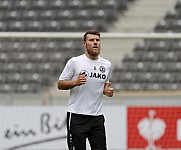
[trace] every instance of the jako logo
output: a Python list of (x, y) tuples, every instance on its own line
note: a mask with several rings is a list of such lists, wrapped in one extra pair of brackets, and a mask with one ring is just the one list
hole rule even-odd
[(106, 79), (106, 75), (104, 74), (93, 72), (92, 72), (89, 74), (86, 70), (82, 70), (81, 73), (81, 75), (85, 75), (85, 77), (89, 77), (88, 76), (92, 78), (105, 79)]

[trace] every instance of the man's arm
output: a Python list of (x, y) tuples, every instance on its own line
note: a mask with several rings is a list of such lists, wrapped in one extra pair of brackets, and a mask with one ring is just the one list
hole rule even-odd
[(62, 80), (58, 80), (58, 82), (57, 86), (59, 90), (68, 90), (76, 86), (76, 81)]
[(114, 90), (111, 86), (111, 83), (105, 83), (104, 86), (103, 94), (109, 97), (112, 97), (114, 94)]
[(75, 86), (79, 86), (83, 84), (85, 84), (86, 80), (85, 76), (80, 74), (79, 74), (76, 80), (58, 80), (58, 82), (57, 86), (59, 90), (68, 90), (75, 87)]

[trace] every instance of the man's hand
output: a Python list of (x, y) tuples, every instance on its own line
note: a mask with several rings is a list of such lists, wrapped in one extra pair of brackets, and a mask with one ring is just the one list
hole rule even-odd
[(68, 90), (74, 88), (75, 86), (79, 86), (83, 84), (85, 84), (86, 80), (86, 79), (85, 75), (81, 75), (81, 73), (80, 73), (77, 78), (76, 80), (59, 80), (57, 86), (59, 90)]
[(104, 94), (109, 97), (112, 97), (114, 94), (114, 90), (111, 86), (111, 83), (105, 83), (104, 88), (103, 94)]
[(76, 81), (76, 86), (79, 86), (86, 83), (86, 78), (84, 74), (79, 73), (79, 74)]

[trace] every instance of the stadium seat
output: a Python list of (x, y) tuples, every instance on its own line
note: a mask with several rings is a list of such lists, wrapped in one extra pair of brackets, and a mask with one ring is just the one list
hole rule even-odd
[(66, 1), (62, 0), (53, 0), (49, 1), (48, 7), (51, 9), (61, 9), (66, 7)]
[(34, 21), (36, 20), (32, 21), (24, 21), (24, 26), (23, 31), (27, 32), (28, 30), (29, 32), (32, 31), (37, 32), (41, 30), (40, 21), (36, 21), (38, 20)]
[(170, 26), (169, 22), (165, 21), (166, 20), (162, 20), (155, 26), (154, 31), (159, 33), (160, 31), (160, 33), (167, 32), (171, 32)]
[(8, 24), (2, 21), (0, 21), (0, 30), (3, 31), (7, 31), (7, 28)]
[(17, 10), (21, 10), (25, 9), (25, 10), (29, 7), (30, 3), (30, 1), (24, 0), (13, 0), (15, 1), (13, 5), (13, 9)]
[(94, 9), (98, 7), (98, 2), (99, 4), (98, 0), (88, 0), (90, 1), (85, 1), (85, 7), (88, 8), (94, 8)]
[(69, 9), (65, 9), (63, 10), (55, 10), (55, 19), (64, 21), (65, 20), (70, 20), (75, 19), (74, 16), (74, 11), (68, 10)]
[(29, 7), (28, 5), (29, 9), (35, 9), (33, 10), (38, 9), (45, 9), (48, 5), (48, 0), (31, 0), (29, 3)]
[(24, 27), (24, 24), (20, 21), (8, 21), (8, 26), (7, 27), (9, 31), (22, 31)]
[(164, 19), (167, 20), (167, 19), (170, 20), (168, 19), (175, 20), (177, 18), (177, 14), (175, 9), (174, 9), (170, 11), (165, 15)]
[(1, 0), (0, 3), (0, 10), (11, 10), (12, 6), (14, 5), (14, 1), (8, 0)]
[(3, 20), (18, 20), (22, 19), (22, 17), (23, 11), (17, 10), (14, 10), (10, 11), (6, 11), (6, 13), (4, 15)]
[(23, 11), (22, 15), (22, 19), (27, 20), (34, 20), (38, 19), (40, 15), (39, 16), (40, 12), (37, 10), (26, 10), (28, 11)]
[(78, 0), (71, 0), (70, 2), (69, 0), (67, 4), (70, 9), (77, 9), (78, 10), (83, 8), (83, 3), (82, 2), (84, 1)]
[(115, 0), (109, 0), (105, 1), (103, 4), (102, 2), (103, 8), (107, 8), (110, 9), (108, 8), (114, 9), (118, 9), (119, 5), (119, 1)]

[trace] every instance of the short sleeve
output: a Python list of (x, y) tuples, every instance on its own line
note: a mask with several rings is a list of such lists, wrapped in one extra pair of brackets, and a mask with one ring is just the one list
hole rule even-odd
[(63, 70), (59, 78), (59, 80), (71, 80), (74, 75), (74, 70), (73, 66), (75, 65), (74, 62), (73, 58), (69, 60), (68, 61)]
[(108, 80), (110, 80), (111, 68), (111, 64), (110, 64), (108, 76), (107, 77), (105, 83), (109, 83), (110, 81)]

